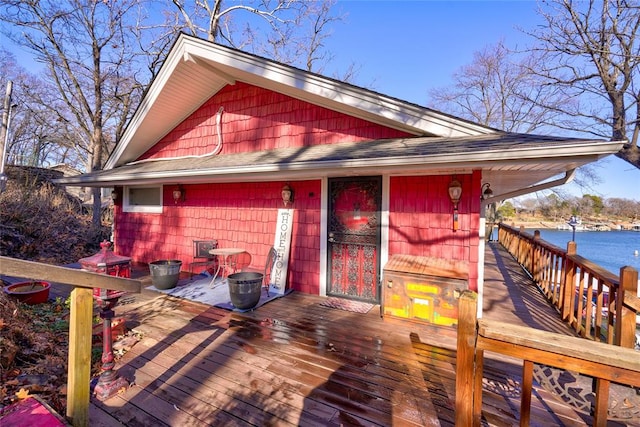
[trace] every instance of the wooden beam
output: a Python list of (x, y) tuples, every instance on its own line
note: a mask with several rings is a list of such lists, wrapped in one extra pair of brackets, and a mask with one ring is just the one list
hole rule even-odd
[(456, 364), (456, 385), (455, 408), (455, 425), (459, 427), (475, 426), (477, 424), (473, 418), (474, 410), (474, 402), (476, 398), (481, 399), (481, 396), (474, 396), (474, 370), (476, 331), (477, 294), (468, 290), (463, 292), (459, 299)]
[(520, 421), (520, 426), (524, 427), (529, 426), (531, 411), (531, 402), (533, 378), (534, 363), (528, 360), (523, 360), (523, 370), (522, 383), (521, 398)]
[(600, 342), (586, 341), (582, 338), (572, 337), (501, 322), (480, 319), (478, 330), (478, 348), (557, 367), (571, 370), (612, 381), (634, 386), (640, 386), (640, 359), (637, 351)]
[(136, 293), (140, 293), (142, 288), (142, 282), (138, 280), (129, 279), (76, 269), (52, 265), (0, 256), (0, 275), (4, 275), (24, 278), (30, 280), (41, 280), (66, 284), (78, 287), (89, 288), (98, 288)]
[(609, 424), (607, 422), (609, 402), (610, 381), (599, 378), (596, 381), (596, 386), (595, 401), (593, 405), (594, 411), (594, 426), (601, 427), (605, 427)]
[(71, 421), (74, 427), (87, 427), (89, 422), (89, 410), (91, 362), (92, 328), (93, 300), (92, 288), (73, 288), (70, 295), (71, 305), (70, 309), (69, 340), (67, 399), (67, 416)]
[(575, 266), (570, 256), (575, 254), (577, 249), (575, 242), (568, 242), (567, 249), (567, 256), (564, 261), (562, 276), (562, 289), (563, 293), (561, 311), (562, 319), (570, 325), (572, 325), (574, 316), (573, 311), (573, 306), (575, 295)]
[(639, 313), (640, 313), (640, 298), (628, 293), (625, 293), (624, 302), (625, 305)]
[(622, 347), (633, 349), (635, 346), (636, 318), (637, 312), (629, 308), (624, 304), (627, 299), (632, 300), (626, 296), (629, 295), (636, 298), (638, 286), (638, 271), (628, 265), (620, 269), (620, 283), (619, 290), (616, 301), (616, 318), (614, 343)]

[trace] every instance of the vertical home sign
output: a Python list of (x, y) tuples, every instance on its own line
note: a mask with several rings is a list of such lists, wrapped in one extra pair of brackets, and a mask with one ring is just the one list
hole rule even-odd
[(274, 242), (274, 247), (277, 253), (277, 259), (271, 274), (269, 290), (270, 293), (284, 294), (286, 287), (288, 263), (290, 252), (291, 240), (293, 224), (293, 209), (279, 209)]

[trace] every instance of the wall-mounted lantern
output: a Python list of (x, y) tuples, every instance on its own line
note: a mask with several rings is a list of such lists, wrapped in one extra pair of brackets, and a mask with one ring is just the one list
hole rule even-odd
[(493, 191), (490, 187), (490, 184), (487, 182), (482, 185), (481, 190), (481, 200), (485, 200), (490, 198), (493, 197)]
[(118, 198), (118, 193), (115, 189), (111, 191), (111, 199), (115, 202)]
[(293, 202), (293, 191), (291, 187), (287, 184), (282, 188), (281, 193), (282, 199), (285, 206), (287, 206)]
[(454, 206), (453, 223), (453, 229), (454, 231), (458, 230), (459, 226), (458, 217), (458, 204), (461, 197), (462, 191), (462, 187), (460, 182), (456, 179), (453, 179), (449, 185), (448, 190), (449, 196)]
[(182, 187), (179, 183), (177, 188), (173, 190), (172, 194), (174, 201), (175, 205), (179, 202), (184, 202), (186, 199), (186, 193), (183, 187)]

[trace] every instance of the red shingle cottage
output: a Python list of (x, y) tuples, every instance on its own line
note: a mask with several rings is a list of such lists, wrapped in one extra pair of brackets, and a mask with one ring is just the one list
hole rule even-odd
[[(468, 286), (482, 295), (484, 239), (484, 207), (489, 203), (569, 182), (575, 168), (619, 151), (621, 143), (502, 132), (371, 91), (183, 34), (179, 36), (103, 171), (61, 179), (62, 184), (77, 186), (114, 187), (117, 194), (114, 231), (114, 250), (139, 262), (179, 258), (186, 267), (192, 260), (194, 239), (216, 239), (220, 247), (240, 247), (249, 251), (257, 265), (264, 263), (284, 214), (291, 230), (287, 275), (287, 287), (305, 293), (380, 302), (383, 267), (392, 256), (400, 254), (429, 257), (464, 266), (468, 274)], [(294, 199), (285, 206), (282, 191), (288, 184)], [(488, 183), (494, 196), (481, 200)]]

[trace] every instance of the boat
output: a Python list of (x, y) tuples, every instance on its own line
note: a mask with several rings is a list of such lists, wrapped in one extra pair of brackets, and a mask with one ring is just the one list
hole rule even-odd
[(557, 225), (556, 229), (560, 230), (564, 230), (573, 231), (571, 230), (580, 231), (588, 231), (588, 228), (583, 224), (581, 219), (576, 217), (571, 217), (570, 221), (567, 222), (562, 224)]

